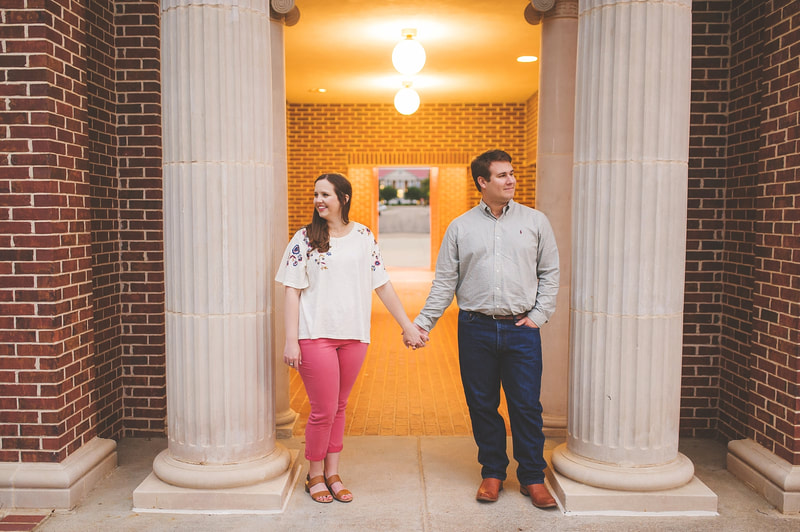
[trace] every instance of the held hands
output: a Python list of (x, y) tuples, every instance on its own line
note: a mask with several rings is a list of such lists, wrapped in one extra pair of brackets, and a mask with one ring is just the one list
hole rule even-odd
[(284, 362), (290, 367), (297, 369), (301, 363), (301, 355), (298, 341), (286, 341), (285, 346), (283, 358)]
[(406, 347), (410, 347), (413, 349), (424, 348), (429, 339), (428, 332), (423, 329), (416, 324), (412, 324), (411, 326), (404, 329), (403, 334), (403, 340)]

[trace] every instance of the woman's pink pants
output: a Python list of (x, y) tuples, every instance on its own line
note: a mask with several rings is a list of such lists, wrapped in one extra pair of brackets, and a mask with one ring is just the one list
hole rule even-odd
[(300, 340), (301, 362), (298, 369), (309, 397), (311, 410), (305, 433), (306, 439), (305, 458), (310, 461), (322, 461), (328, 454), (342, 451), (345, 422), (345, 410), (349, 395), (364, 360), (368, 344), (355, 340), (324, 339)]

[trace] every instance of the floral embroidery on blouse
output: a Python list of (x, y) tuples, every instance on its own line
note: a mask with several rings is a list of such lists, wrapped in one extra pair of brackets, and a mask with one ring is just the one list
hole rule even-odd
[[(320, 270), (324, 270), (328, 269), (326, 262), (326, 257), (332, 256), (330, 250), (324, 253), (320, 253), (317, 249), (316, 255), (315, 253), (313, 260), (319, 266)], [(311, 252), (308, 254), (311, 255)]]
[(286, 264), (288, 266), (297, 267), (303, 260), (302, 254), (300, 252), (300, 247), (297, 243), (291, 250), (287, 259)]
[[(382, 258), (380, 254), (377, 242), (373, 239), (374, 244), (371, 255), (371, 261), (372, 259), (371, 268), (372, 271), (376, 271), (377, 268), (381, 266), (382, 262)], [(368, 234), (370, 232), (367, 228)]]
[[(320, 267), (320, 269), (328, 269), (325, 258), (332, 255), (330, 250), (324, 253), (321, 253), (317, 250), (311, 248), (310, 241), (305, 228), (302, 231), (303, 242), (305, 245), (305, 255), (306, 261), (310, 264), (312, 262)], [(288, 260), (287, 261), (287, 266), (297, 266), (303, 260), (299, 245), (295, 245), (292, 249)]]
[(372, 271), (374, 271), (379, 267), (381, 266), (381, 257), (376, 248), (372, 252), (372, 262), (371, 267)]

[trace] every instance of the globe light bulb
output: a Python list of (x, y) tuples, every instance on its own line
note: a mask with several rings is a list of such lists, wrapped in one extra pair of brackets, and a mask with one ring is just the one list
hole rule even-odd
[(394, 100), (395, 107), (398, 112), (404, 115), (410, 115), (418, 110), (420, 103), (420, 98), (417, 92), (406, 85), (396, 93)]
[(394, 48), (392, 55), (392, 62), (396, 70), (402, 74), (407, 75), (413, 75), (419, 72), (424, 66), (426, 59), (426, 54), (422, 45), (418, 42), (414, 40), (412, 34), (405, 33), (406, 38), (398, 43)]

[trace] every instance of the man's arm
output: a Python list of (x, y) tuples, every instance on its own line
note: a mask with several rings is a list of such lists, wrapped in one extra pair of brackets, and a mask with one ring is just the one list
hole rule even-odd
[(542, 215), (537, 255), (537, 268), (538, 288), (534, 308), (528, 313), (528, 317), (539, 327), (547, 323), (554, 312), (556, 307), (556, 298), (559, 287), (559, 259), (556, 241), (552, 228), (546, 217)]
[(414, 324), (425, 331), (430, 331), (453, 300), (458, 281), (459, 269), (459, 260), (457, 240), (457, 230), (452, 222), (444, 236), (437, 259), (435, 277), (429, 295), (423, 308), (415, 319)]

